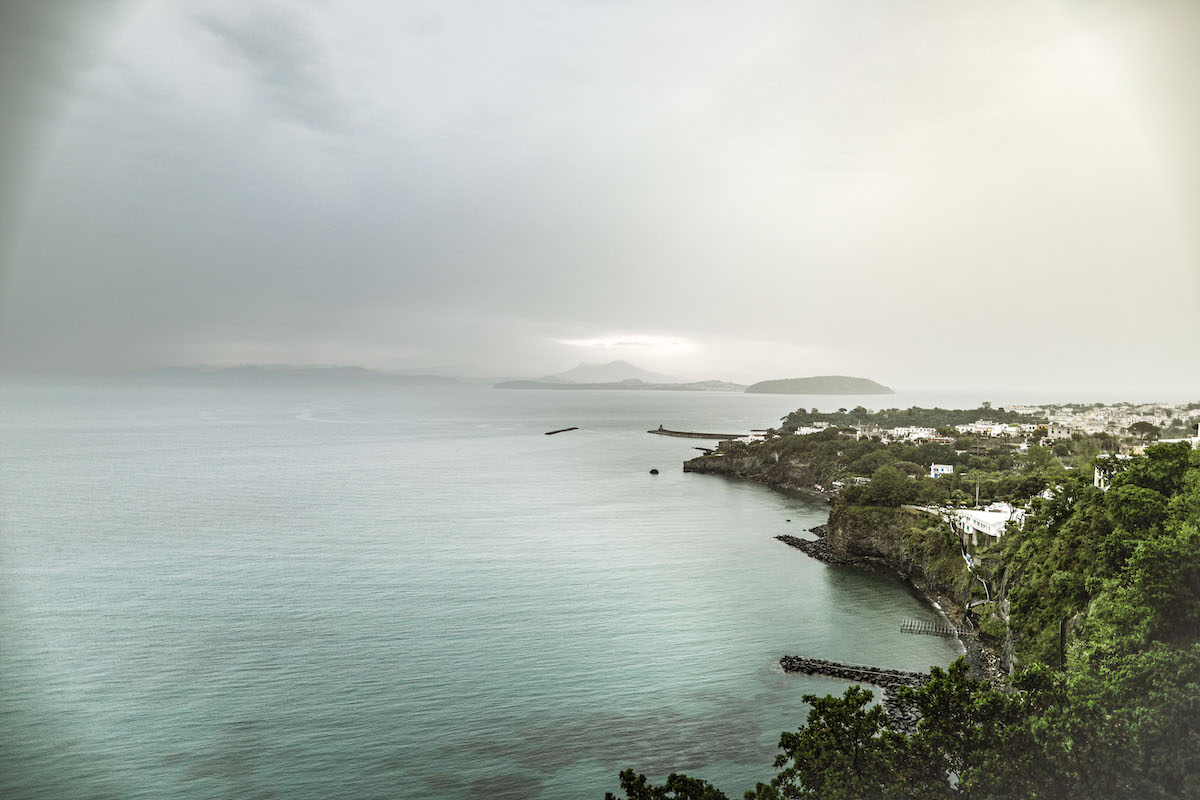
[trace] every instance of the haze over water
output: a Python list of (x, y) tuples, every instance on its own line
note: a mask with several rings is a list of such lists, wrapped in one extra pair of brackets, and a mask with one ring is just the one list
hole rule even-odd
[[(0, 466), (3, 585), (0, 795), (16, 797), (599, 798), (627, 765), (659, 777), (677, 769), (706, 777), (734, 794), (769, 776), (779, 732), (804, 720), (803, 693), (841, 693), (844, 682), (782, 674), (778, 657), (794, 653), (909, 669), (948, 664), (957, 654), (952, 642), (898, 633), (904, 618), (932, 618), (933, 612), (897, 581), (821, 564), (771, 538), (823, 522), (827, 509), (752, 484), (681, 473), (697, 442), (646, 435), (655, 425), (736, 432), (767, 426), (800, 403), (797, 397), (653, 392), (508, 392), (471, 388), (402, 391), (343, 387), (180, 387), (98, 385), (8, 385), (1, 393)], [(581, 429), (547, 438), (542, 432), (570, 425)]]

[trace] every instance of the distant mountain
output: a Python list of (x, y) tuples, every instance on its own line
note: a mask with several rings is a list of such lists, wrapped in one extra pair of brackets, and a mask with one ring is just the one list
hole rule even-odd
[(609, 383), (635, 379), (650, 383), (675, 383), (679, 380), (671, 376), (647, 371), (621, 359), (604, 364), (583, 363), (568, 371), (549, 376), (541, 380), (548, 382), (558, 379), (578, 383)]
[(869, 379), (846, 376), (816, 376), (812, 377), (772, 380), (764, 381), (748, 386), (745, 391), (751, 393), (800, 394), (819, 395), (871, 395), (894, 394), (894, 390)]
[(444, 385), (457, 383), (456, 379), (437, 375), (403, 375), (377, 371), (355, 366), (330, 366), (247, 365), (232, 367), (172, 367), (131, 374), (129, 378), (184, 384), (246, 384), (323, 382), (389, 384), (408, 386), (421, 385)]
[(712, 391), (743, 392), (746, 387), (740, 384), (714, 380), (688, 383), (650, 383), (637, 379), (630, 379), (620, 381), (588, 383), (576, 383), (554, 382), (542, 380), (515, 380), (495, 383), (495, 389), (575, 390), (644, 390), (667, 391)]

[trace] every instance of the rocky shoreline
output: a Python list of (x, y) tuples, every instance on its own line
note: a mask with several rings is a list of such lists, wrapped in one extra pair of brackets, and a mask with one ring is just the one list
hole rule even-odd
[[(826, 538), (828, 530), (827, 525), (819, 525), (808, 530), (819, 538), (811, 540), (789, 535), (779, 535), (774, 538), (803, 552), (810, 557), (831, 565), (846, 566), (879, 574), (893, 574), (892, 570), (875, 560), (835, 554)], [(972, 677), (984, 679), (999, 687), (1006, 686), (1005, 675), (1000, 658), (991, 644), (976, 636), (963, 636), (956, 639), (965, 651), (963, 655)], [(924, 587), (909, 581), (909, 585), (925, 600), (944, 615), (946, 608), (955, 608), (958, 604), (950, 598), (940, 594), (930, 592)]]
[(798, 656), (784, 656), (779, 662), (784, 671), (832, 677), (876, 686), (884, 691), (881, 701), (888, 716), (890, 726), (895, 730), (907, 735), (915, 732), (919, 717), (918, 711), (910, 705), (901, 701), (898, 690), (902, 687), (919, 688), (929, 680), (929, 674), (877, 667), (845, 664), (821, 659), (814, 659)]
[(860, 566), (854, 559), (845, 558), (834, 555), (828, 542), (824, 539), (809, 540), (789, 535), (776, 535), (776, 539), (790, 546), (800, 550), (809, 556), (825, 563), (848, 566)]
[[(781, 534), (775, 538), (825, 563), (899, 577), (924, 599), (959, 627), (971, 627), (964, 603), (948, 594), (920, 557), (907, 552), (895, 525), (900, 521), (857, 510), (852, 514), (833, 506), (829, 523), (809, 528), (816, 540)], [(781, 464), (778, 460), (751, 454), (700, 457), (684, 462), (683, 471), (756, 481), (778, 491), (833, 503), (829, 494), (816, 488), (814, 475), (807, 465)], [(1006, 687), (1007, 674), (994, 644), (979, 637), (959, 637), (972, 676), (988, 680), (1000, 688)], [(836, 530), (832, 514), (838, 516)]]

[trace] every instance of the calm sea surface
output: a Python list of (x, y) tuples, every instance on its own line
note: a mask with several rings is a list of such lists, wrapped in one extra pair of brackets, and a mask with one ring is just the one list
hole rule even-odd
[[(803, 693), (841, 693), (845, 682), (783, 674), (779, 656), (801, 654), (908, 669), (948, 664), (958, 654), (953, 642), (898, 633), (900, 620), (935, 615), (896, 580), (823, 565), (771, 538), (823, 523), (827, 509), (754, 484), (681, 473), (697, 442), (647, 435), (652, 426), (738, 432), (770, 426), (795, 406), (913, 406), (922, 398), (812, 398), (708, 393), (499, 391), (483, 388), (197, 387), (40, 384), (0, 387), (0, 796), (6, 798), (601, 798), (627, 766), (660, 778), (676, 770), (707, 777), (734, 796), (769, 776), (779, 732), (804, 721)], [(542, 432), (568, 426), (581, 429), (549, 437)]]

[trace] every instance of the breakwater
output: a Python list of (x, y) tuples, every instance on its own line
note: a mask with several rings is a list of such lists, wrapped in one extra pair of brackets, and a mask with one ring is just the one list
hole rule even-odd
[(736, 434), (714, 433), (683, 431), (677, 431), (665, 429), (660, 426), (658, 429), (647, 430), (647, 433), (684, 438), (718, 440), (728, 440), (739, 439), (749, 434)]
[(834, 554), (827, 540), (821, 537), (815, 540), (809, 540), (789, 535), (776, 535), (776, 539), (782, 542), (800, 550), (811, 557), (825, 563), (841, 565), (858, 565), (855, 560), (839, 556)]
[(816, 659), (799, 656), (785, 656), (779, 660), (784, 671), (815, 675), (819, 675), (873, 685), (883, 690), (882, 703), (888, 716), (891, 727), (901, 733), (910, 734), (914, 732), (920, 717), (915, 708), (900, 699), (899, 690), (903, 687), (915, 689), (923, 686), (929, 679), (928, 674), (879, 667), (855, 665), (821, 659)]

